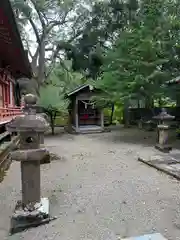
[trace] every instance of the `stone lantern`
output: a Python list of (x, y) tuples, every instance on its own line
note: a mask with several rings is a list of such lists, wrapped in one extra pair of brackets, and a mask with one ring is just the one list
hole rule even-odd
[(169, 143), (169, 131), (170, 127), (169, 125), (169, 121), (173, 120), (175, 117), (167, 113), (168, 112), (164, 109), (166, 108), (162, 108), (161, 113), (154, 117), (152, 118), (158, 121), (157, 132), (157, 143), (155, 147), (161, 151), (166, 152), (168, 152), (173, 149)]
[(12, 152), (11, 155), (12, 160), (20, 161), (21, 167), (21, 171), (22, 193), (22, 200), (18, 202), (13, 215), (11, 224), (12, 222), (11, 232), (18, 231), (25, 228), (39, 225), (47, 222), (50, 220), (49, 211), (49, 200), (46, 198), (41, 198), (40, 187), (40, 161), (47, 155), (47, 151), (43, 146), (43, 149), (40, 140), (45, 131), (48, 129), (49, 125), (45, 119), (40, 115), (36, 114), (35, 107), (37, 98), (31, 94), (27, 94), (24, 98), (25, 105), (27, 110), (21, 115), (14, 118), (7, 126), (7, 130), (10, 132), (17, 132), (19, 136), (20, 142), (19, 150)]

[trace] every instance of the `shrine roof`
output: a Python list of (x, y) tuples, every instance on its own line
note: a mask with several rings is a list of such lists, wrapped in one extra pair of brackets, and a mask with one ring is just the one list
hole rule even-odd
[(71, 92), (67, 93), (67, 97), (70, 97), (76, 94), (82, 90), (85, 90), (87, 88), (89, 91), (90, 89), (90, 84), (84, 84), (82, 85), (81, 85), (77, 87), (73, 90)]
[(28, 59), (28, 55), (24, 49), (22, 41), (20, 35), (12, 8), (11, 4), (10, 4), (9, 0), (0, 0), (0, 60), (2, 63), (4, 68), (5, 67), (9, 67), (12, 72), (14, 75), (19, 74), (30, 78), (32, 75), (30, 64)]
[(166, 82), (167, 85), (172, 85), (180, 83), (180, 76), (179, 76), (175, 78), (174, 78), (169, 81)]

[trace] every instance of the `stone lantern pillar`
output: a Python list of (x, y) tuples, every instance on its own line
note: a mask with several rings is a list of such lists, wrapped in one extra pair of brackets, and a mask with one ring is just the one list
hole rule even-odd
[(44, 157), (48, 153), (46, 149), (41, 147), (41, 143), (40, 140), (45, 131), (48, 129), (49, 125), (45, 119), (41, 115), (37, 115), (34, 107), (36, 103), (36, 97), (31, 94), (26, 94), (24, 98), (26, 109), (23, 115), (18, 116), (11, 121), (7, 126), (7, 130), (10, 132), (16, 132), (19, 134), (20, 142), (20, 149), (16, 151), (11, 153), (12, 160), (20, 161), (21, 167), (21, 171), (22, 193), (22, 200), (18, 202), (13, 215), (12, 220), (12, 225), (11, 229), (12, 233), (28, 227), (36, 226), (46, 222), (50, 220), (49, 213), (49, 202), (47, 198), (41, 198), (40, 185), (40, 162)]
[(172, 120), (176, 117), (169, 115), (164, 108), (162, 108), (161, 113), (154, 117), (152, 118), (158, 121), (157, 132), (157, 144), (154, 146), (159, 150), (164, 152), (168, 152), (172, 150), (172, 148), (170, 144), (169, 143), (169, 131), (170, 127), (168, 121)]

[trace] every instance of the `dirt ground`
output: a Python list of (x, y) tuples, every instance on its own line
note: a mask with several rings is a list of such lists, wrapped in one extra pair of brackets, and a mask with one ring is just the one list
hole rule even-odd
[[(145, 133), (138, 130), (127, 129), (129, 130), (117, 129), (109, 133), (86, 135), (72, 135), (64, 134), (46, 138), (46, 145), (50, 151), (59, 156), (50, 163), (41, 167), (42, 179), (42, 196), (49, 197), (51, 204), (51, 214), (59, 218), (46, 225), (35, 228), (22, 233), (7, 237), (9, 226), (10, 218), (16, 202), (20, 197), (20, 170), (19, 163), (14, 162), (0, 186), (1, 195), (0, 196), (0, 239), (21, 240), (19, 239), (32, 240), (98, 240), (115, 240), (130, 236), (136, 236), (148, 233), (159, 232), (170, 240), (180, 240), (180, 186), (178, 181), (137, 161), (137, 157), (140, 155), (150, 156), (157, 151), (152, 147), (155, 140), (153, 133)], [(152, 135), (147, 137), (148, 134)]]

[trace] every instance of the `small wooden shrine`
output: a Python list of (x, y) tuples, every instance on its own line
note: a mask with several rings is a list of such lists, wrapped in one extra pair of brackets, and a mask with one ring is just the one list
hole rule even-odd
[(67, 94), (67, 98), (70, 100), (69, 111), (69, 125), (70, 123), (72, 129), (77, 133), (103, 132), (104, 128), (104, 120), (103, 109), (99, 109), (93, 102), (92, 97), (97, 95), (99, 91), (88, 84), (84, 84), (75, 89)]

